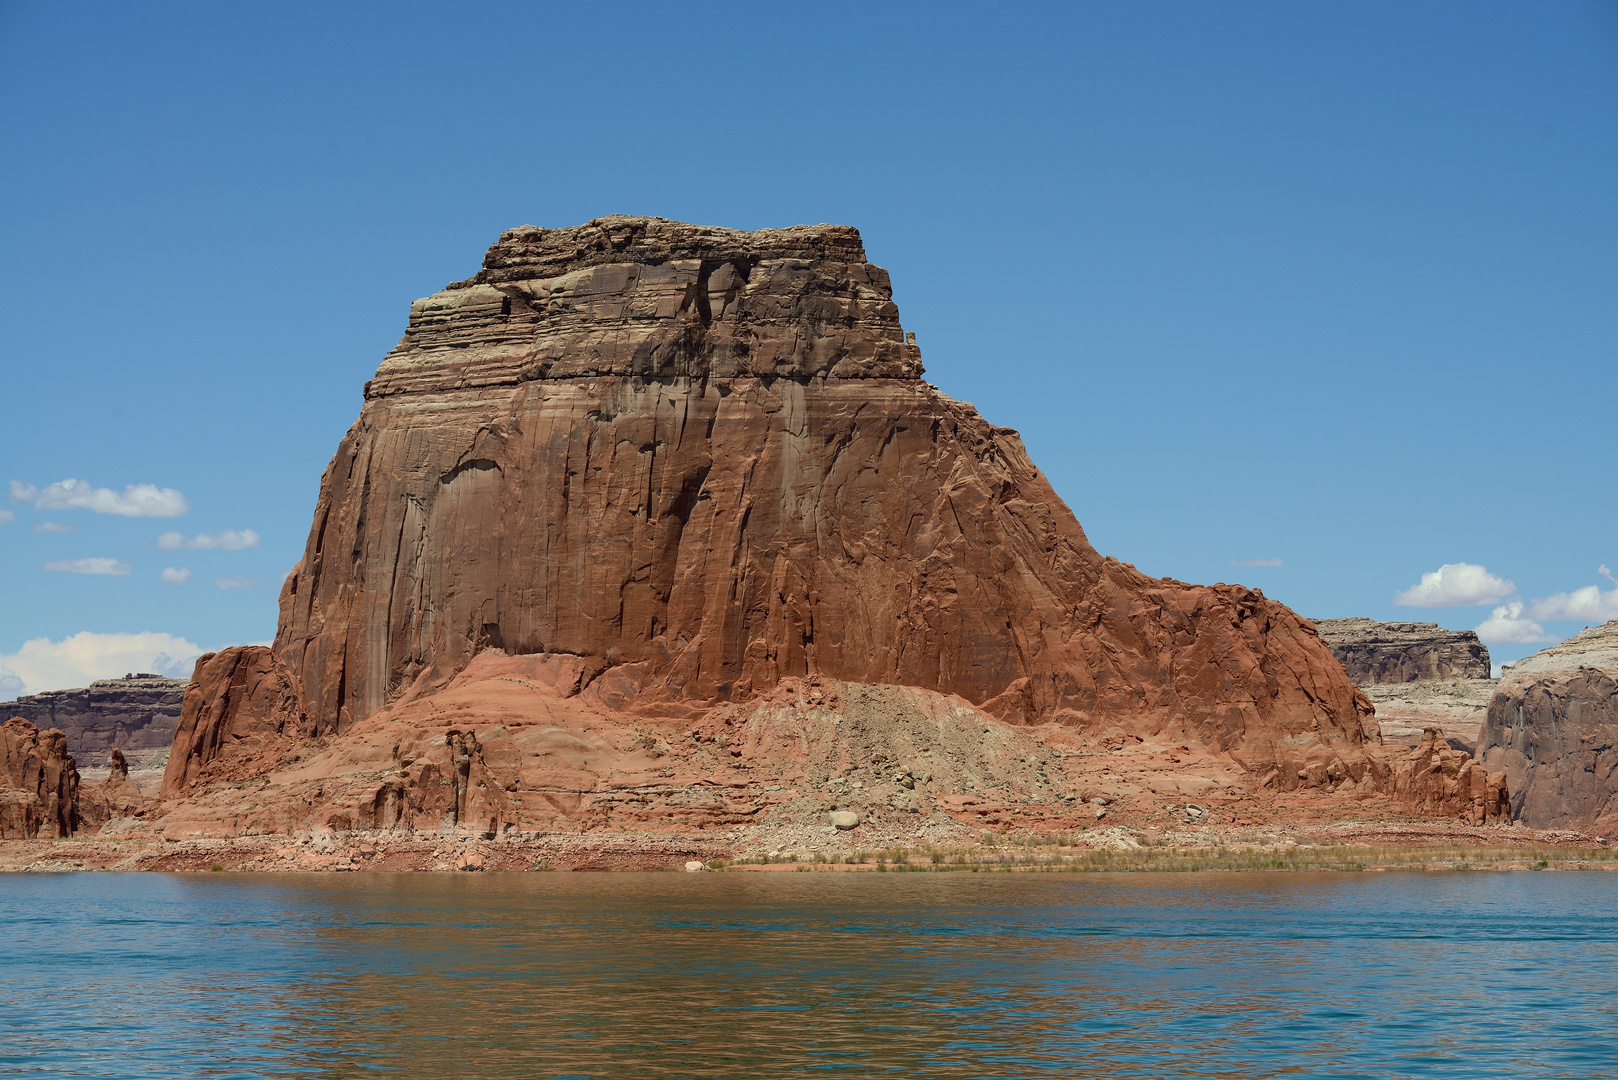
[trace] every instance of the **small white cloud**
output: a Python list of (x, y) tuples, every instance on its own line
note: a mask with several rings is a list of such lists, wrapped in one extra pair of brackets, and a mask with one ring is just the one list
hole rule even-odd
[(15, 513), (7, 509), (0, 509), (0, 526), (13, 522), (15, 519)]
[(11, 496), (14, 501), (31, 503), (37, 509), (87, 509), (94, 512), (132, 517), (177, 517), (189, 511), (191, 505), (178, 490), (147, 484), (128, 485), (122, 495), (106, 488), (95, 488), (87, 480), (66, 479), (39, 490), (34, 485), (11, 481)]
[(1231, 560), (1229, 565), (1247, 567), (1280, 567), (1284, 565), (1283, 560), (1278, 558), (1257, 558), (1242, 560)]
[(261, 546), (261, 537), (253, 530), (227, 530), (215, 534), (200, 534), (189, 538), (176, 531), (166, 532), (159, 537), (156, 543), (161, 550), (212, 549), (235, 551)]
[(55, 643), (43, 637), (26, 641), (17, 653), (0, 654), (0, 694), (13, 697), (19, 694), (83, 687), (98, 679), (115, 678), (131, 672), (151, 672), (178, 678), (188, 678), (201, 649), (184, 638), (157, 632), (125, 633), (102, 633), (82, 632)]
[(262, 584), (262, 579), (239, 574), (228, 578), (224, 577), (216, 578), (213, 583), (216, 588), (226, 590), (255, 587)]
[(1499, 601), (1516, 591), (1515, 585), (1510, 581), (1489, 573), (1484, 566), (1464, 563), (1445, 564), (1437, 571), (1423, 574), (1419, 584), (1396, 594), (1394, 601), (1395, 605), (1417, 607), (1441, 607), (1481, 605)]
[(92, 557), (72, 560), (61, 560), (48, 562), (42, 567), (47, 571), (94, 575), (123, 576), (130, 574), (132, 569), (130, 565), (112, 558)]
[(1594, 584), (1565, 593), (1559, 593), (1545, 598), (1533, 600), (1530, 605), (1531, 615), (1541, 619), (1561, 619), (1594, 623), (1601, 623), (1618, 618), (1618, 588), (1602, 591)]
[(64, 534), (78, 531), (78, 526), (66, 523), (50, 521), (37, 523), (34, 527), (34, 533)]
[(1558, 639), (1547, 634), (1540, 624), (1524, 617), (1524, 604), (1519, 600), (1493, 608), (1491, 616), (1474, 629), (1480, 639), (1489, 645), (1547, 643)]
[(187, 568), (166, 567), (161, 573), (161, 580), (167, 583), (179, 584), (189, 582), (192, 577), (192, 572)]

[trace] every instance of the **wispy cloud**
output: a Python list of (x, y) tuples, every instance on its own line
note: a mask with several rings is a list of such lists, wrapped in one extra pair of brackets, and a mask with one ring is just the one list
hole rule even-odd
[(263, 584), (262, 579), (239, 574), (231, 577), (224, 577), (216, 578), (213, 583), (215, 587), (221, 590), (230, 590), (240, 588), (252, 588)]
[(37, 523), (32, 530), (36, 533), (59, 534), (64, 534), (78, 531), (79, 526), (67, 523), (51, 521)]
[(15, 520), (15, 513), (7, 509), (0, 509), (0, 526), (8, 524)]
[(46, 571), (93, 575), (122, 576), (130, 574), (132, 569), (130, 565), (112, 558), (92, 557), (70, 560), (58, 560), (45, 563), (43, 567)]
[(167, 583), (178, 584), (189, 582), (192, 578), (192, 572), (187, 568), (166, 567), (161, 573), (161, 580)]
[(1540, 624), (1524, 616), (1524, 604), (1520, 601), (1513, 601), (1494, 608), (1490, 617), (1476, 627), (1475, 631), (1481, 640), (1490, 645), (1549, 643), (1560, 639), (1547, 633)]
[(66, 509), (86, 509), (94, 512), (132, 517), (177, 517), (189, 511), (190, 504), (179, 490), (148, 484), (128, 485), (121, 494), (107, 488), (97, 488), (83, 479), (67, 479), (40, 489), (31, 484), (14, 480), (10, 482), (10, 497), (15, 502), (31, 504), (35, 509), (49, 510)]
[(1464, 563), (1443, 564), (1437, 571), (1423, 574), (1419, 584), (1397, 593), (1394, 600), (1395, 605), (1417, 607), (1442, 607), (1483, 605), (1502, 600), (1517, 590), (1513, 583), (1488, 572), (1484, 566)]
[(82, 632), (56, 642), (43, 637), (26, 641), (16, 653), (0, 654), (0, 698), (8, 699), (18, 694), (82, 687), (97, 679), (120, 677), (130, 672), (149, 672), (187, 679), (201, 648), (182, 637), (156, 632), (124, 633), (102, 633)]
[(155, 543), (159, 549), (170, 551), (195, 549), (199, 550), (214, 549), (232, 551), (261, 547), (261, 538), (253, 529), (231, 530), (227, 529), (215, 534), (199, 534), (194, 537), (188, 537), (176, 531), (164, 532)]
[(1285, 564), (1281, 558), (1255, 558), (1242, 560), (1230, 560), (1230, 565), (1245, 567), (1280, 567)]

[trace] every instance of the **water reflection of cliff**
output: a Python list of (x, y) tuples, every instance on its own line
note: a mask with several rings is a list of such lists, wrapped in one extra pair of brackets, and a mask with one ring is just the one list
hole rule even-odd
[[(1455, 964), (1480, 948), (1434, 932), (1426, 913), (1366, 912), (1366, 880), (1323, 875), (1306, 883), (1262, 877), (1031, 879), (991, 875), (814, 878), (546, 875), (506, 878), (316, 879), (282, 890), (310, 976), (280, 990), (296, 1075), (353, 1075), (377, 1069), (455, 1076), (768, 1076), (801, 1071), (918, 1076), (1267, 1076), (1294, 1071), (1299, 1063), (1382, 1063), (1373, 1073), (1415, 1054), (1454, 1064), (1477, 1052), (1479, 1036), (1453, 1024), (1490, 999), (1489, 979), (1455, 979)], [(1434, 1023), (1412, 1038), (1411, 1021)]]
[(1596, 1076), (1610, 1071), (1611, 969), (1618, 956), (1618, 874), (1263, 875), (1259, 874), (1041, 876), (961, 873), (859, 875), (20, 875), (10, 878), (6, 978), (0, 981), (0, 1071), (69, 1076), (513, 1077), (773, 1077), (803, 1072), (938, 1077)]

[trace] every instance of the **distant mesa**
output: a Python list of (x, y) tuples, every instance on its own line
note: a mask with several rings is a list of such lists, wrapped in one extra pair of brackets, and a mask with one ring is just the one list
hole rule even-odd
[(136, 774), (163, 769), (179, 718), (188, 681), (163, 677), (152, 673), (130, 673), (119, 679), (98, 680), (86, 688), (43, 692), (0, 704), (5, 715), (25, 718), (42, 730), (56, 728), (64, 733), (66, 751), (74, 756), (82, 769), (95, 770), (109, 767), (111, 750), (121, 751)]
[(1427, 680), (1468, 679), (1490, 679), (1491, 671), (1488, 649), (1473, 631), (1446, 630), (1433, 623), (1399, 622), (1378, 622), (1365, 617), (1315, 620), (1316, 629), (1357, 686), (1406, 683)]
[(1380, 622), (1367, 618), (1315, 619), (1316, 629), (1351, 678), (1376, 706), (1376, 730), (1384, 745), (1418, 746), (1435, 729), (1452, 749), (1474, 754), (1493, 690), (1489, 652), (1474, 632), (1446, 630), (1434, 623)]

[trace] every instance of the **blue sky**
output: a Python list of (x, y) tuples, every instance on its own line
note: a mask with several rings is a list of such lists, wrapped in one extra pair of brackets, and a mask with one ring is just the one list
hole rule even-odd
[(1489, 627), (1496, 659), (1513, 659), (1618, 611), (1618, 498), (1613, 438), (1618, 371), (1618, 4), (1470, 3), (684, 6), (0, 5), (0, 281), (4, 433), (0, 525), (0, 698), (153, 663), (188, 672), (186, 651), (272, 637), (277, 585), (303, 549), (321, 471), (360, 407), (362, 384), (403, 331), (410, 301), (471, 273), (500, 230), (524, 223), (560, 227), (618, 211), (747, 228), (830, 221), (859, 226), (871, 259), (892, 271), (905, 328), (917, 332), (931, 381), (1022, 436), (1098, 547), (1158, 576), (1248, 583), (1316, 618), (1357, 614)]

